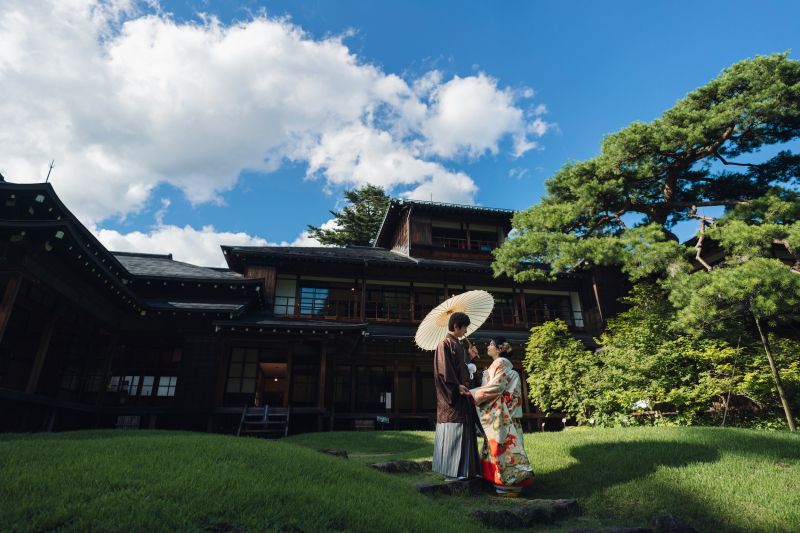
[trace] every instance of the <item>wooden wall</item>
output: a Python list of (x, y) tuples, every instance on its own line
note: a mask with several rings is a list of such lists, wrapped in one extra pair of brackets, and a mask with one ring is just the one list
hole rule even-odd
[(218, 358), (221, 352), (219, 336), (210, 335), (187, 335), (182, 346), (181, 360), (178, 369), (178, 376), (174, 407), (179, 408), (213, 408), (219, 368)]
[(596, 329), (598, 333), (605, 329), (606, 321), (627, 309), (626, 305), (619, 302), (619, 299), (626, 295), (630, 289), (630, 284), (625, 276), (618, 267), (592, 267), (591, 272), (591, 292), (588, 296), (588, 300), (594, 300), (586, 311), (586, 318), (591, 325), (590, 329)]
[(400, 215), (391, 243), (390, 250), (408, 255), (409, 249), (408, 217), (408, 213), (405, 209)]
[(412, 215), (411, 220), (410, 244), (432, 245), (432, 226), (431, 217), (427, 215)]
[(276, 279), (276, 268), (272, 267), (253, 265), (247, 265), (245, 272), (245, 277), (250, 279), (265, 278), (264, 287), (266, 299), (269, 306), (273, 306), (274, 302)]

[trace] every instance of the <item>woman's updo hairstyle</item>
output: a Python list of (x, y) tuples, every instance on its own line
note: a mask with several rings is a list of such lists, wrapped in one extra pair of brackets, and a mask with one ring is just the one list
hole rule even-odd
[(492, 338), (496, 348), (503, 354), (511, 354), (513, 350), (512, 346), (508, 343), (506, 338), (502, 336), (497, 336)]

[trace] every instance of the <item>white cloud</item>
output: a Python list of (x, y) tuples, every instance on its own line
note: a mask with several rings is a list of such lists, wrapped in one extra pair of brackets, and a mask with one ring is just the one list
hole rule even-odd
[(113, 230), (92, 228), (94, 234), (107, 249), (115, 251), (136, 252), (160, 254), (173, 254), (173, 259), (202, 266), (222, 267), (226, 265), (220, 246), (224, 245), (245, 246), (261, 246), (278, 245), (257, 237), (252, 237), (244, 233), (216, 232), (212, 225), (204, 226), (201, 230), (197, 230), (188, 225), (182, 228), (174, 225), (162, 225), (146, 233), (137, 231), (125, 234)]
[(521, 179), (525, 176), (526, 176), (530, 175), (529, 170), (530, 169), (517, 167), (518, 168), (512, 168), (509, 172), (509, 177), (514, 177), (516, 175), (517, 179)]
[[(472, 204), (478, 188), (468, 175), (446, 168), (447, 161), (498, 153), (501, 139), (511, 137), (514, 157), (539, 146), (533, 139), (544, 134), (550, 125), (519, 107), (518, 100), (532, 96), (531, 90), (500, 89), (497, 80), (484, 74), (444, 81), (441, 73), (432, 70), (411, 83), (365, 62), (343, 44), (341, 35), (314, 39), (286, 19), (258, 15), (247, 21), (226, 26), (210, 16), (202, 23), (178, 23), (162, 12), (157, 3), (132, 0), (5, 0), (0, 6), (0, 170), (11, 182), (41, 182), (52, 158), (58, 164), (50, 178), (63, 200), (87, 225), (98, 224), (107, 218), (140, 211), (151, 199), (153, 189), (163, 182), (179, 187), (192, 202), (223, 202), (221, 194), (235, 185), (241, 171), (273, 172), (287, 159), (309, 165), (308, 178), (323, 178), (328, 186), (378, 184), (414, 197)], [(238, 235), (160, 225), (152, 234), (131, 234), (130, 243), (144, 235), (158, 246), (160, 236), (182, 231), (185, 236)]]
[(421, 128), (426, 138), (421, 142), (425, 152), (447, 158), (465, 155), (474, 159), (488, 152), (495, 154), (499, 151), (498, 142), (509, 133), (513, 137), (513, 156), (518, 157), (538, 145), (527, 138), (529, 132), (541, 137), (546, 131), (548, 126), (542, 122), (541, 127), (526, 123), (523, 110), (515, 106), (516, 100), (527, 92), (518, 93), (509, 89), (501, 90), (497, 89), (497, 80), (481, 73), (477, 76), (465, 78), (456, 77), (448, 82), (438, 86), (432, 92), (430, 110)]
[[(202, 266), (222, 267), (226, 265), (220, 246), (224, 245), (239, 246), (270, 246), (315, 247), (323, 246), (316, 240), (310, 237), (308, 231), (304, 231), (292, 242), (273, 243), (258, 237), (251, 236), (243, 232), (217, 232), (212, 225), (205, 226), (199, 231), (188, 225), (182, 228), (174, 225), (163, 225), (163, 218), (170, 204), (169, 199), (162, 199), (162, 208), (154, 216), (158, 224), (148, 232), (135, 231), (125, 234), (112, 230), (102, 229), (94, 226), (89, 229), (108, 250), (117, 251), (162, 254), (172, 254), (174, 260)], [(333, 229), (338, 227), (334, 218), (321, 225), (322, 229)]]

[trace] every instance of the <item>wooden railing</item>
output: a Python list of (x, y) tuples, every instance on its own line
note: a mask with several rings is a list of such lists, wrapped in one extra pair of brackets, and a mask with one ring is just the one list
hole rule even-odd
[(361, 321), (361, 302), (350, 300), (334, 300), (323, 298), (301, 298), (275, 297), (274, 315), (278, 317), (309, 318), (314, 318), (322, 320), (351, 321)]
[[(365, 317), (361, 317), (361, 302), (354, 300), (335, 300), (320, 298), (300, 298), (276, 297), (274, 316), (285, 317), (340, 321), (371, 322), (420, 323), (435, 306), (427, 304), (400, 302), (368, 302), (364, 305)], [(569, 326), (579, 329), (585, 329), (581, 312), (567, 312), (559, 310), (529, 309), (527, 311), (528, 328), (556, 319), (561, 319)], [(525, 315), (520, 307), (496, 306), (485, 322), (485, 326), (504, 328), (525, 328)]]
[(432, 245), (442, 247), (468, 250), (483, 250), (490, 251), (495, 249), (499, 246), (496, 241), (489, 241), (471, 240), (468, 247), (467, 239), (436, 237), (432, 237)]

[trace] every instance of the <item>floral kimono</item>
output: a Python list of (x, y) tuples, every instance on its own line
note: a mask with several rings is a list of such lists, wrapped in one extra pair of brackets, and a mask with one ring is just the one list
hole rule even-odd
[(480, 422), (486, 435), (480, 455), (483, 477), (495, 484), (499, 493), (504, 488), (518, 491), (532, 482), (533, 472), (524, 449), (523, 434), (520, 420), (522, 416), (522, 397), (520, 377), (506, 358), (498, 357), (485, 373), (486, 385), (470, 390), (475, 399)]

